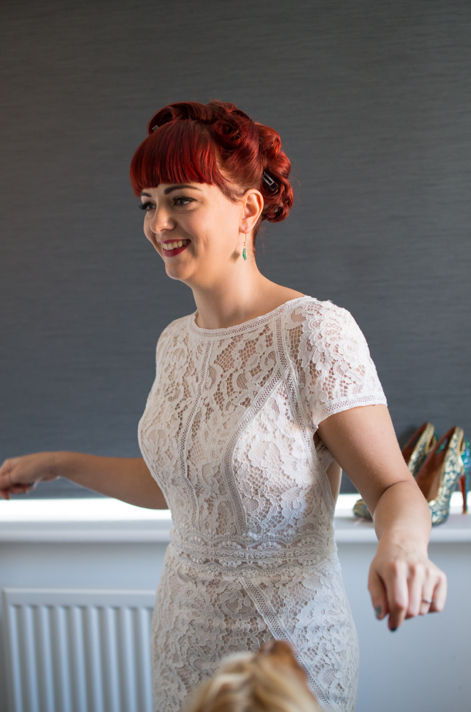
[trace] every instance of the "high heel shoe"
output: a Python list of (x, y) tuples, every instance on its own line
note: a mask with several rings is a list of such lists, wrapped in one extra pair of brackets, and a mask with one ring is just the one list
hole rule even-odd
[[(402, 454), (407, 465), (413, 476), (416, 477), (427, 456), (438, 440), (438, 436), (435, 428), (431, 423), (425, 422), (410, 438), (402, 450)], [(359, 499), (355, 504), (353, 508), (353, 512), (355, 516), (367, 519), (372, 521), (372, 517), (363, 499)]]
[(459, 479), (463, 500), (463, 513), (467, 513), (467, 494), (469, 490), (469, 478), (471, 466), (471, 449), (469, 441), (465, 438), (463, 430), (456, 426), (451, 428), (436, 444), (428, 455), (416, 477), (417, 483), (429, 504), (432, 518), (432, 526), (437, 526), (446, 521), (449, 516), (451, 497)]

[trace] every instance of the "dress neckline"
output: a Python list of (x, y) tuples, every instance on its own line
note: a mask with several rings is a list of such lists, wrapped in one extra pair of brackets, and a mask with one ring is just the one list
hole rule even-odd
[(220, 337), (238, 334), (254, 328), (258, 327), (268, 321), (289, 306), (307, 299), (313, 299), (307, 295), (302, 296), (287, 301), (268, 313), (254, 318), (237, 325), (230, 326), (225, 328), (211, 329), (202, 328), (196, 324), (197, 310), (189, 316), (189, 328), (192, 333), (207, 337)]

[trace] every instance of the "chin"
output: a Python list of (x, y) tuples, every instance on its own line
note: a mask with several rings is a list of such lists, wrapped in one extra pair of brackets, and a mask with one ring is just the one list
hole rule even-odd
[(165, 261), (165, 267), (166, 273), (169, 278), (174, 279), (180, 281), (186, 282), (189, 277), (189, 271), (187, 266), (181, 265), (170, 265)]

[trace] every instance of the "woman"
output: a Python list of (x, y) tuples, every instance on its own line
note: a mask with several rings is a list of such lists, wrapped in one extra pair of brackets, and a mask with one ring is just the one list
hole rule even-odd
[(289, 178), (290, 164), (275, 130), (255, 122), (231, 104), (215, 101), (205, 105), (194, 102), (172, 104), (159, 111), (148, 125), (148, 136), (133, 155), (130, 180), (145, 212), (144, 233), (163, 260), (167, 275), (191, 287), (198, 311), (170, 322), (159, 337), (156, 353), (156, 376), (138, 430), (142, 459), (107, 458), (77, 453), (39, 453), (7, 460), (0, 470), (2, 496), (27, 490), (30, 484), (60, 476), (104, 494), (144, 507), (172, 509), (173, 528), (157, 595), (152, 627), (154, 705), (159, 712), (177, 712), (193, 687), (215, 670), (220, 660), (230, 652), (255, 651), (271, 637), (292, 642), (319, 704), (340, 712), (354, 710), (358, 675), (358, 650), (356, 633), (343, 586), (331, 522), (343, 468), (373, 512), (379, 544), (369, 575), (369, 590), (376, 615), (395, 631), (406, 618), (442, 610), (446, 595), (446, 577), (428, 560), (427, 549), (431, 523), (428, 506), (407, 468), (397, 442), (384, 394), (363, 335), (349, 311), (268, 280), (259, 272), (255, 258), (255, 238), (261, 221), (279, 222), (288, 215), (293, 199)]

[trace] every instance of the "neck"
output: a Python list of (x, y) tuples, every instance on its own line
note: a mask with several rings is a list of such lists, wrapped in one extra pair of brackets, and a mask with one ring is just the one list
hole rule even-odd
[(228, 275), (207, 287), (192, 287), (195, 302), (198, 313), (196, 320), (197, 325), (203, 328), (211, 329), (226, 328), (240, 324), (259, 315), (260, 309), (278, 286), (263, 276), (256, 267), (250, 266), (246, 263), (244, 267), (248, 269), (242, 279), (240, 273)]

